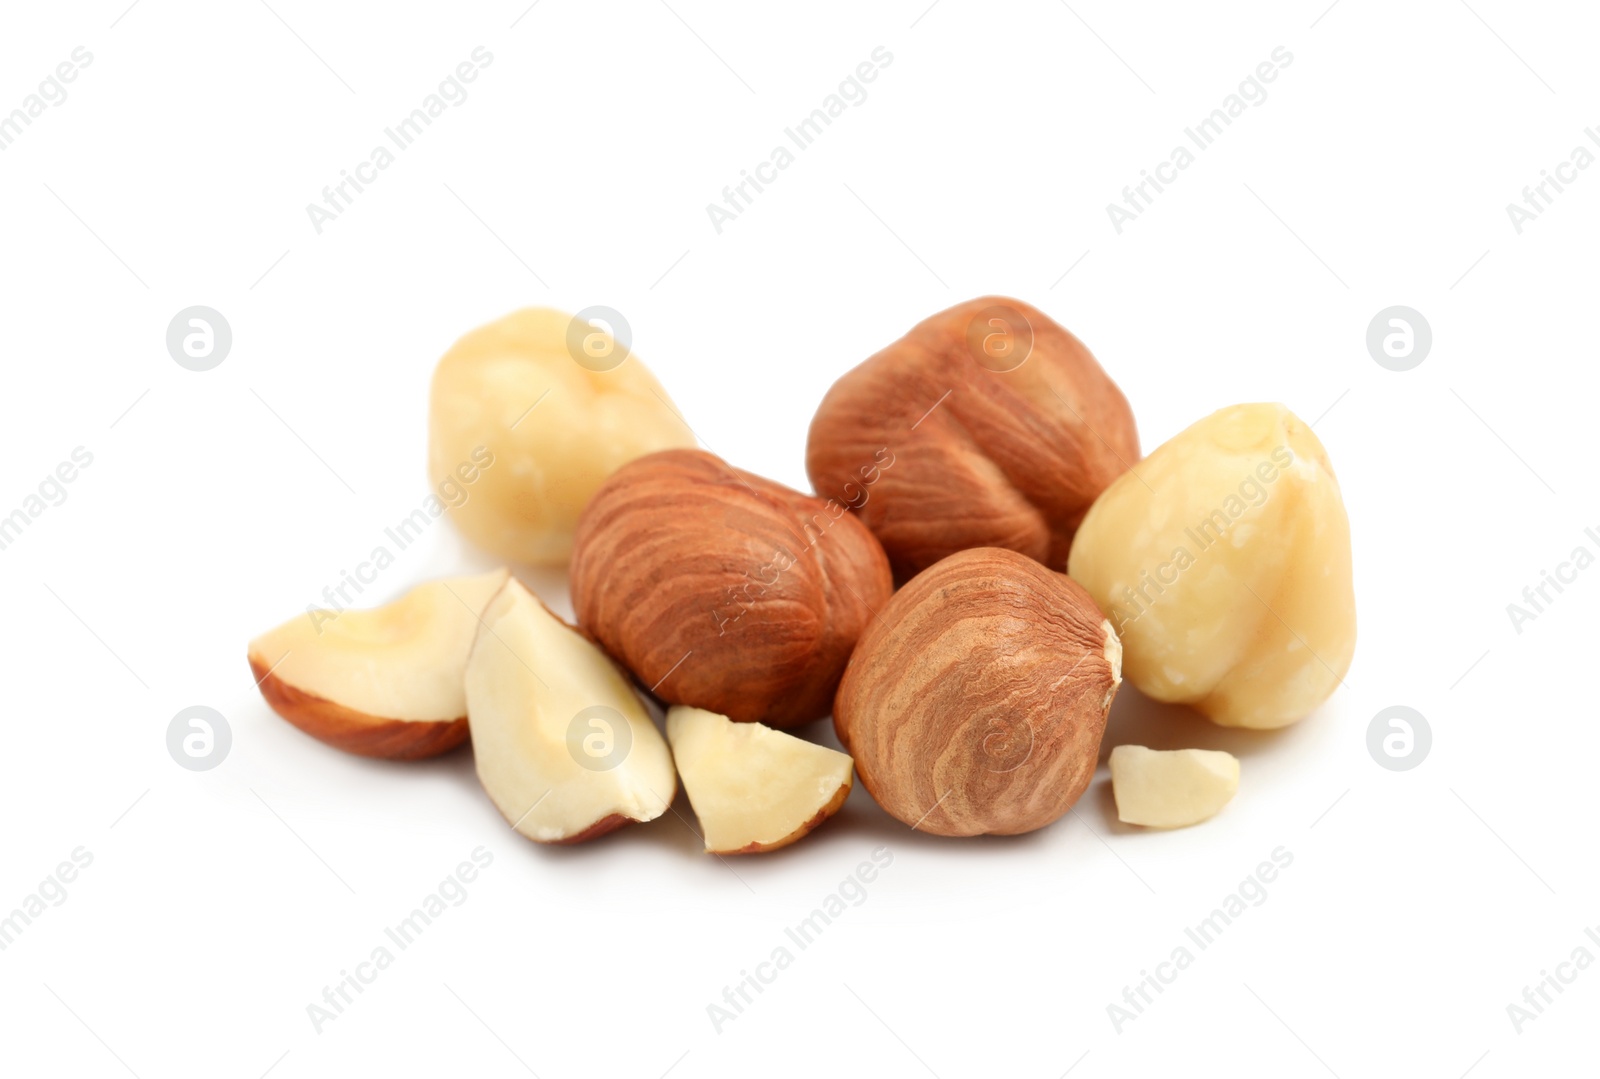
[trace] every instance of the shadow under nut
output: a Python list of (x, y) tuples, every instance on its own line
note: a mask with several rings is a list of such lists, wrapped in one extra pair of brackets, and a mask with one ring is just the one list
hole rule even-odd
[(1108, 649), (1109, 626), (1089, 595), (1076, 583), (1013, 551), (984, 547), (953, 554), (917, 576), (896, 595), (861, 640), (842, 681), (835, 705), (835, 730), (855, 761), (861, 781), (886, 812), (919, 830), (941, 835), (1020, 834), (1045, 826), (1067, 813), (1092, 780), (1109, 707), (1120, 679), (1118, 648)]

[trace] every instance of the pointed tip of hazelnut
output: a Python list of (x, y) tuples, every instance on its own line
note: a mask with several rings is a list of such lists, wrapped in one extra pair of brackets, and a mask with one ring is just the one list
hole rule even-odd
[(1107, 689), (1102, 708), (1108, 711), (1122, 681), (1121, 673), (1123, 650), (1120, 638), (1109, 618), (1101, 621), (1105, 634), (1104, 655), (1110, 667), (1112, 679)]

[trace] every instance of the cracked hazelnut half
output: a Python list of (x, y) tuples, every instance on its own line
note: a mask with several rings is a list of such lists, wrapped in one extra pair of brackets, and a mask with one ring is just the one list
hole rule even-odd
[(666, 731), (679, 773), (703, 832), (706, 852), (717, 854), (743, 854), (769, 852), (791, 844), (813, 831), (844, 804), (852, 785), (852, 764), (850, 756), (757, 723), (735, 723), (724, 716), (679, 704), (667, 711)]
[(627, 824), (655, 819), (666, 812), (676, 792), (676, 776), (668, 747), (627, 677), (599, 648), (551, 612), (514, 578), (490, 600), (466, 666), (465, 688), (478, 777), (494, 805), (517, 832), (540, 843), (571, 844), (597, 838)]
[(1109, 708), (1120, 681), (1120, 645), (1116, 634), (1086, 591), (1069, 578), (1011, 550), (979, 548), (953, 554), (916, 576), (894, 597), (861, 639), (836, 696), (835, 728), (868, 791), (889, 814), (918, 829), (940, 835), (1017, 834), (1039, 829), (1065, 814), (1086, 789), (1094, 773)]
[(309, 610), (249, 642), (248, 659), (262, 695), (280, 716), (319, 740), (356, 755), (390, 759), (420, 759), (447, 752), (468, 738), (464, 670), (483, 608), (509, 578), (503, 569), (479, 576), (441, 580), (420, 585), (396, 601), (378, 608), (345, 611)]
[(857, 638), (891, 594), (892, 582), (885, 554), (867, 529), (838, 502), (825, 502), (732, 467), (714, 455), (695, 449), (652, 454), (622, 467), (600, 488), (579, 521), (571, 566), (572, 599), (580, 624), (661, 699), (781, 729), (825, 716)]
[(1078, 339), (1038, 309), (1017, 300), (989, 296), (961, 304), (930, 317), (839, 379), (825, 396), (810, 426), (806, 468), (816, 492), (848, 502), (881, 542), (902, 581), (958, 550), (989, 545), (1017, 551), (1059, 570), (1064, 567), (1074, 533), (1089, 506), (1105, 487), (1140, 458), (1134, 417), (1122, 393)]

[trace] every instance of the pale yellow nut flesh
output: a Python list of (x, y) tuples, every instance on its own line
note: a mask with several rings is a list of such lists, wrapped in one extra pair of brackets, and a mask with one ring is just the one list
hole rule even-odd
[[(662, 449), (694, 446), (695, 440), (658, 381), (637, 356), (629, 355), (606, 331), (582, 324), (572, 339), (573, 316), (548, 309), (524, 309), (473, 331), (456, 342), (438, 364), (431, 387), (429, 472), (436, 491), (464, 535), (498, 557), (527, 564), (566, 564), (579, 514), (602, 482), (627, 461)], [(588, 367), (574, 359), (573, 348), (591, 360)], [(615, 367), (603, 368), (625, 355)]]
[(1225, 408), (1178, 434), (1110, 486), (1086, 515), (1070, 553), (1068, 569), (1105, 611), (1123, 640), (1123, 675), (1142, 692), (1160, 701), (1190, 704), (1220, 725), (1273, 729), (1299, 720), (1320, 706), (1340, 684), (1353, 656), (1356, 632), (1349, 524), (1338, 484), (1324, 449), (1309, 427), (1280, 404), (1248, 404)]
[(807, 835), (842, 806), (851, 789), (853, 766), (850, 756), (753, 722), (737, 723), (710, 711), (679, 705), (667, 711), (667, 733), (680, 776), (703, 831), (706, 851), (717, 854), (759, 853), (781, 848)]
[(466, 668), (465, 688), (473, 747), (480, 782), (499, 811), (522, 835), (542, 843), (571, 843), (597, 837), (630, 822), (651, 820), (665, 813), (677, 789), (670, 750), (629, 681), (604, 653), (556, 616), (514, 579), (490, 601)]
[(1219, 813), (1238, 791), (1240, 762), (1227, 752), (1193, 749), (1160, 751), (1134, 745), (1115, 746), (1110, 755), (1110, 767), (1119, 820), (1124, 823), (1156, 828), (1180, 828), (1203, 822)]
[(466, 738), (464, 672), (483, 608), (509, 577), (504, 568), (484, 575), (440, 580), (420, 585), (398, 600), (378, 608), (337, 611), (312, 609), (253, 639), (247, 655), (261, 693), (279, 714), (319, 740), (360, 755), (396, 759), (424, 758), (454, 747)]

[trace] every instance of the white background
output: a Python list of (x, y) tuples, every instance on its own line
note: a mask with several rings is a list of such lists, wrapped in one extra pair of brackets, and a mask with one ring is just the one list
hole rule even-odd
[[(298, 0), (7, 5), (0, 28), (0, 111), (14, 108), (79, 44), (94, 61), (0, 157), (4, 514), (80, 445), (95, 461), (0, 559), (8, 717), (0, 771), (0, 914), (82, 845), (94, 862), (0, 957), (0, 1058), (7, 1073), (164, 1076), (390, 1074), (1119, 1076), (1198, 1068), (1209, 1075), (1513, 1076), (1591, 1071), (1600, 971), (1589, 969), (1519, 1034), (1505, 1009), (1600, 926), (1592, 794), (1600, 742), (1591, 690), (1600, 570), (1589, 570), (1518, 634), (1505, 609), (1600, 526), (1591, 442), (1599, 169), (1588, 170), (1519, 236), (1504, 209), (1600, 125), (1592, 11), (1503, 0), (1119, 5), (1104, 0), (771, 5), (675, 1), (319, 5)], [(1353, 526), (1361, 637), (1346, 688), (1300, 725), (1276, 734), (1231, 733), (1123, 690), (1106, 741), (1228, 748), (1243, 760), (1242, 790), (1221, 817), (1189, 831), (1143, 834), (1116, 824), (1104, 770), (1072, 816), (1026, 838), (957, 841), (912, 834), (857, 792), (837, 820), (783, 855), (719, 862), (675, 815), (576, 850), (541, 849), (510, 832), (476, 785), (469, 751), (417, 766), (370, 762), (330, 751), (275, 717), (256, 695), (244, 659), (246, 639), (304, 608), (423, 500), (427, 377), (455, 336), (521, 305), (614, 306), (704, 445), (749, 469), (802, 488), (806, 424), (831, 380), (935, 310), (992, 291), (1031, 300), (1083, 337), (1128, 394), (1147, 450), (1218, 406), (1279, 399), (1315, 425), (1338, 469)], [(304, 211), (480, 44), (495, 57), (470, 92), (319, 236)], [(319, 1035), (305, 1010), (478, 845), (495, 859), (454, 908)], [(854, 107), (719, 236), (704, 211), (881, 44), (894, 60)], [(1119, 236), (1105, 210), (1281, 44), (1294, 60), (1246, 114)], [(705, 1011), (880, 844), (894, 863), (742, 1016), (717, 1033)], [(1280, 845), (1294, 863), (1141, 1017), (1116, 1031), (1107, 1008)], [(194, 703), (221, 709), (234, 731), (232, 753), (214, 772), (183, 771), (165, 749), (168, 721)], [(1381, 369), (1364, 346), (1367, 322), (1391, 304), (1415, 306), (1433, 325), (1433, 352), (1406, 374)], [(214, 306), (233, 326), (232, 353), (208, 374), (179, 369), (163, 340), (175, 312)], [(380, 601), (427, 577), (490, 565), (440, 522), (368, 592)], [(1368, 756), (1367, 722), (1393, 703), (1420, 709), (1435, 740), (1420, 768), (1391, 773)], [(563, 581), (529, 578), (560, 605)]]

